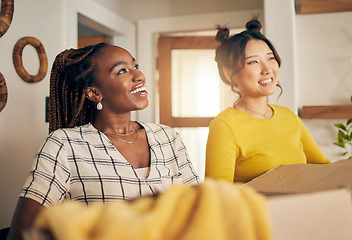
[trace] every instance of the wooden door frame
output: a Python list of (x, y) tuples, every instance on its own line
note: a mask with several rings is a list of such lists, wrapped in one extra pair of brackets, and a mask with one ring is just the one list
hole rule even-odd
[(202, 36), (188, 36), (186, 37), (160, 37), (158, 40), (158, 59), (159, 81), (159, 111), (160, 123), (173, 127), (208, 127), (210, 122), (214, 117), (172, 117), (172, 89), (171, 80), (172, 76), (171, 69), (171, 51), (174, 49), (216, 49), (218, 45), (214, 37)]

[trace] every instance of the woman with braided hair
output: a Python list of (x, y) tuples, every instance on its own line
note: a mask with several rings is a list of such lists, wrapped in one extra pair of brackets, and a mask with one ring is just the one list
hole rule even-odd
[(210, 123), (206, 154), (206, 161), (205, 174), (207, 178), (224, 179), (230, 182), (247, 182), (269, 170), (283, 164), (314, 163), (330, 163), (318, 147), (299, 117), (287, 108), (267, 103), (267, 97), (275, 93), (277, 86), (282, 90), (278, 80), (278, 76), (281, 60), (276, 50), (269, 40), (260, 32), (261, 24), (256, 18), (246, 24), (246, 30), (230, 37), (228, 28), (219, 27), (216, 38), (221, 44), (216, 51), (216, 60), (221, 79), (231, 87), (232, 91), (238, 94), (238, 99), (233, 106), (228, 108), (222, 112)]
[(58, 203), (68, 199), (89, 203), (96, 202), (107, 202), (122, 199), (132, 199), (142, 196), (151, 195), (165, 190), (175, 183), (181, 183), (191, 185), (199, 183), (199, 178), (195, 172), (187, 154), (185, 147), (177, 133), (171, 128), (163, 125), (131, 121), (131, 111), (142, 110), (148, 106), (147, 91), (145, 85), (145, 77), (138, 68), (136, 61), (129, 52), (122, 48), (103, 43), (78, 49), (65, 50), (57, 56), (53, 64), (50, 80), (49, 135), (37, 154), (30, 174), (20, 194), (20, 198), (16, 208), (10, 233), (10, 239), (20, 238), (23, 229), (30, 227), (35, 217), (41, 209)]

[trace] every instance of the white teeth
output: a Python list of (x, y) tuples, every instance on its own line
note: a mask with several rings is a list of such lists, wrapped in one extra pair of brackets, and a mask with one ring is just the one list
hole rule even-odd
[(273, 81), (270, 77), (269, 79), (264, 80), (258, 83), (262, 84), (266, 84), (269, 83)]
[(135, 94), (143, 91), (146, 91), (146, 89), (143, 85), (143, 87), (140, 87), (132, 91), (131, 90), (131, 94)]

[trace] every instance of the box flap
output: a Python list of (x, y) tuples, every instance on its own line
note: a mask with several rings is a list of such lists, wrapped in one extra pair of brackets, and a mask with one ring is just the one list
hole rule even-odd
[(352, 159), (343, 159), (338, 161), (337, 161), (331, 164), (336, 165), (352, 165)]
[(352, 185), (352, 159), (348, 160), (342, 160), (332, 164), (304, 164), (282, 165), (265, 173), (258, 177), (247, 183), (249, 185), (258, 191), (267, 195), (287, 193), (300, 193), (342, 188), (350, 188)]

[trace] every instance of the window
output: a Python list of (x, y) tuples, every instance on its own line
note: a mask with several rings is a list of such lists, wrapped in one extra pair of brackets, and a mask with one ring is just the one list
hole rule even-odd
[(173, 127), (180, 133), (182, 139), (186, 146), (192, 162), (202, 180), (204, 176), (205, 158), (205, 152), (209, 123), (216, 115), (227, 107), (232, 106), (234, 102), (234, 96), (229, 87), (220, 80), (217, 67), (215, 60), (215, 50), (218, 44), (213, 37), (208, 37), (201, 36), (197, 37), (160, 37), (158, 44), (159, 56), (158, 60), (159, 72), (159, 103), (160, 123)]

